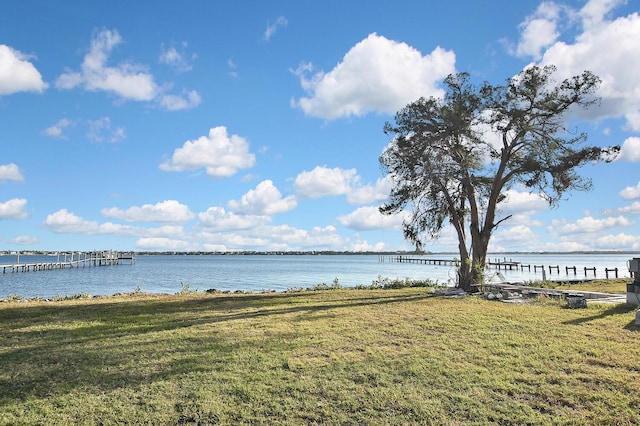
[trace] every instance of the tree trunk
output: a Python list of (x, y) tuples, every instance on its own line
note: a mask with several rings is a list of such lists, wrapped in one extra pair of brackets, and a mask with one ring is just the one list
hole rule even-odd
[(468, 292), (476, 292), (484, 282), (485, 277), (484, 273), (489, 240), (489, 236), (484, 232), (478, 234), (472, 244), (471, 256), (466, 256), (459, 267), (458, 276), (458, 287)]
[(457, 287), (467, 292), (473, 292), (473, 286), (472, 265), (468, 258), (466, 262), (461, 262), (458, 272), (458, 280)]
[(484, 263), (476, 263), (475, 258), (474, 261), (469, 261), (462, 265), (461, 263), (458, 274), (458, 287), (467, 292), (473, 293), (478, 291), (483, 279), (483, 267), (477, 265), (484, 265)]
[(473, 290), (474, 277), (473, 274), (473, 262), (472, 257), (470, 257), (464, 244), (460, 243), (459, 245), (460, 259), (461, 259), (458, 271), (458, 277), (457, 287), (458, 287), (467, 292), (472, 292)]

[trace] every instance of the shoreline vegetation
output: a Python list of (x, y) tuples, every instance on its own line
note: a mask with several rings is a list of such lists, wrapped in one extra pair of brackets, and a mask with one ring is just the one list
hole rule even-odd
[[(336, 277), (331, 283), (322, 282), (306, 288), (300, 287), (289, 288), (282, 291), (270, 290), (254, 291), (232, 290), (220, 290), (213, 288), (203, 290), (191, 288), (190, 284), (180, 281), (180, 290), (173, 295), (201, 294), (201, 293), (226, 295), (233, 294), (251, 294), (255, 295), (273, 293), (290, 293), (327, 290), (393, 290), (411, 288), (426, 288), (432, 291), (450, 289), (455, 288), (432, 280), (416, 280), (407, 278), (403, 279), (379, 276), (369, 285), (360, 284), (353, 287), (344, 287)], [(595, 278), (578, 281), (550, 280), (529, 281), (522, 284), (527, 286), (544, 289), (598, 292), (613, 294), (626, 294), (626, 286), (630, 278), (601, 279)], [(7, 302), (58, 302), (68, 300), (149, 296), (154, 297), (171, 296), (171, 293), (150, 293), (144, 292), (138, 287), (130, 292), (122, 292), (111, 295), (92, 295), (86, 291), (72, 294), (58, 294), (47, 298), (39, 296), (25, 298), (18, 294), (10, 294), (0, 300), (0, 304)]]
[(0, 424), (422, 424), (640, 424), (640, 374), (639, 327), (633, 324), (637, 307), (626, 304), (590, 304), (587, 309), (568, 309), (562, 301), (539, 296), (526, 304), (498, 303), (478, 296), (446, 297), (428, 287), (344, 289), (336, 282), (302, 290), (274, 293), (228, 294), (191, 291), (186, 283), (175, 295), (126, 294), (107, 297), (69, 299), (56, 302), (0, 302)]

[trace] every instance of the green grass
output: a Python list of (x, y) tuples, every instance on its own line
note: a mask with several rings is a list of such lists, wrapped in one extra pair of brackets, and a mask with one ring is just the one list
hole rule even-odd
[(536, 281), (528, 283), (528, 284), (533, 286), (563, 290), (578, 290), (607, 293), (618, 294), (626, 293), (626, 287), (627, 283), (632, 282), (632, 278), (618, 278), (616, 279), (597, 279), (589, 280), (573, 283), (564, 283), (552, 281)]
[(640, 330), (634, 326), (634, 306), (590, 304), (588, 309), (570, 310), (560, 302), (543, 300), (529, 305), (504, 304), (473, 297), (458, 299), (432, 296), (425, 287), (394, 290), (346, 290), (234, 295), (185, 294), (170, 296), (139, 295), (124, 297), (0, 303), (0, 424), (344, 424), (348, 425), (387, 424), (640, 424)]
[(617, 279), (599, 279), (591, 281), (587, 281), (583, 283), (566, 285), (566, 284), (558, 287), (562, 289), (575, 289), (598, 292), (613, 293), (626, 293), (626, 284), (634, 280), (630, 278), (619, 278)]

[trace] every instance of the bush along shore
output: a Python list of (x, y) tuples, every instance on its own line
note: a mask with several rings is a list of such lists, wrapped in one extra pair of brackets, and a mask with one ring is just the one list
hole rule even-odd
[(257, 294), (229, 294), (198, 292), (185, 286), (175, 295), (152, 295), (140, 293), (97, 298), (81, 297), (55, 301), (5, 301), (0, 308), (0, 424), (483, 424), (640, 424), (640, 330), (634, 323), (636, 307), (625, 304), (589, 304), (588, 309), (568, 309), (563, 301), (544, 297), (531, 298), (526, 304), (495, 303), (480, 296), (445, 297), (443, 290), (381, 281), (370, 288), (344, 289), (336, 282), (313, 289)]

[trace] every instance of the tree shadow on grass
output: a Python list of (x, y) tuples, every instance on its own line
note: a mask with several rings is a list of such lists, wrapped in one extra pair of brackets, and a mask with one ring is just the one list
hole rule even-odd
[[(597, 314), (585, 317), (564, 321), (563, 324), (570, 325), (579, 325), (594, 321), (605, 318), (615, 315), (624, 315), (632, 312), (637, 310), (637, 306), (631, 304), (623, 303), (618, 303), (620, 304), (615, 304)], [(639, 331), (640, 327), (634, 325), (634, 320), (623, 328), (634, 331)]]
[[(333, 296), (330, 291), (255, 295), (204, 295), (151, 299), (135, 299), (79, 304), (62, 303), (58, 304), (8, 307), (0, 309), (0, 374), (0, 406), (34, 398), (47, 398), (81, 389), (93, 388), (100, 392), (124, 388), (134, 389), (144, 384), (211, 368), (210, 364), (224, 366), (243, 345), (255, 345), (249, 337), (226, 333), (237, 321), (248, 321), (275, 316), (274, 321), (289, 321), (295, 327), (296, 322), (318, 318), (317, 313), (348, 312), (359, 307), (410, 302), (431, 297), (426, 291), (406, 294), (389, 291), (359, 294), (355, 292)], [(286, 329), (268, 330), (274, 338), (262, 340), (260, 350), (278, 354), (284, 342), (296, 341), (299, 336)], [(255, 324), (269, 329), (272, 322)], [(189, 328), (184, 336), (178, 329)], [(189, 361), (182, 364), (180, 358)]]

